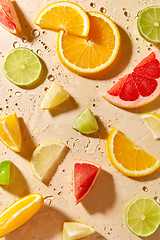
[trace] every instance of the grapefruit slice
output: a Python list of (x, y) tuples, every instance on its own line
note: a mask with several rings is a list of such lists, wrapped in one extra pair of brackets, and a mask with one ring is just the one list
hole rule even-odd
[(151, 102), (159, 96), (160, 92), (160, 51), (158, 50), (157, 50), (152, 52), (146, 57), (134, 68), (132, 72), (119, 79), (119, 81), (113, 86), (108, 90), (106, 92), (103, 97), (110, 102), (115, 105), (125, 108), (136, 108), (147, 104)]
[(8, 31), (14, 34), (17, 34), (20, 30), (21, 32), (21, 27), (20, 22), (14, 7), (11, 1), (12, 0), (0, 0), (0, 25)]
[(75, 195), (76, 204), (77, 204), (83, 200), (88, 194), (93, 187), (98, 176), (101, 168), (100, 165), (94, 163), (86, 160), (81, 160), (75, 159), (74, 162), (73, 179), (74, 197)]

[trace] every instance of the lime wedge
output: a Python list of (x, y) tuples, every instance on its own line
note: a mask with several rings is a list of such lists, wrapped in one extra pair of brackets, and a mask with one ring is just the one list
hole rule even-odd
[(142, 36), (144, 38), (148, 41), (151, 42), (156, 43), (160, 43), (160, 6), (150, 6), (144, 9), (139, 13), (137, 21), (137, 25), (139, 32)]
[(31, 85), (37, 81), (40, 77), (42, 70), (42, 65), (38, 57), (34, 52), (27, 48), (21, 47), (12, 50), (7, 54), (4, 60), (3, 65), (3, 70), (6, 77), (9, 80), (13, 83), (19, 86), (25, 87)]
[(99, 131), (99, 127), (96, 119), (94, 115), (90, 109), (88, 108), (86, 108), (78, 117), (75, 122), (73, 126), (73, 129), (83, 134), (91, 134), (95, 133)]
[(9, 185), (10, 175), (10, 161), (8, 160), (4, 160), (6, 161), (1, 161), (0, 164), (0, 184), (5, 185)]
[(125, 218), (126, 224), (130, 231), (136, 235), (142, 237), (146, 237), (151, 235), (158, 229), (160, 222), (160, 206), (156, 200), (150, 197), (144, 196), (140, 196), (129, 203), (126, 209), (125, 216)]

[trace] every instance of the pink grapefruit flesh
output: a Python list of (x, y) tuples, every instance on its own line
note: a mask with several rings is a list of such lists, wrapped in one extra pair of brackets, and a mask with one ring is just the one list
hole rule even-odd
[(78, 159), (74, 160), (74, 165), (73, 178), (74, 194), (76, 202), (76, 204), (77, 204), (83, 200), (88, 194), (93, 187), (98, 176), (101, 168), (100, 165), (94, 163), (89, 161), (83, 160), (76, 160)]
[(20, 30), (21, 32), (21, 27), (17, 14), (13, 5), (11, 1), (12, 0), (0, 0), (0, 25), (8, 31), (14, 34), (17, 34)]
[(134, 108), (139, 107), (151, 102), (159, 96), (160, 92), (160, 51), (156, 49), (156, 51), (151, 53), (145, 58), (134, 68), (132, 72), (119, 79), (119, 81), (107, 91), (106, 92), (103, 97), (107, 100), (115, 105), (125, 108)]

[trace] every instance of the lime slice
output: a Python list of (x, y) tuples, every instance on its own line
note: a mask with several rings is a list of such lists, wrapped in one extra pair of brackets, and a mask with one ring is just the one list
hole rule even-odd
[(37, 55), (32, 51), (27, 48), (21, 47), (12, 50), (7, 54), (4, 60), (3, 65), (3, 70), (6, 77), (13, 83), (19, 86), (27, 86), (31, 85), (37, 81), (40, 77), (42, 70), (42, 65)]
[(75, 122), (73, 126), (73, 129), (83, 134), (90, 134), (95, 133), (99, 131), (99, 127), (96, 119), (94, 115), (90, 109), (88, 108), (86, 108), (78, 117)]
[(145, 237), (149, 236), (155, 232), (158, 228), (160, 223), (160, 206), (156, 200), (150, 197), (140, 196), (129, 203), (126, 209), (125, 216), (125, 218), (126, 224), (130, 231), (136, 235), (141, 237)]
[(160, 139), (160, 115), (155, 113), (145, 113), (147, 114), (143, 114), (141, 117), (147, 125), (151, 132), (152, 132), (155, 139)]
[(4, 161), (1, 161), (0, 164), (0, 184), (5, 185), (9, 185), (10, 175), (10, 161), (8, 160)]
[(137, 24), (139, 32), (142, 36), (142, 37), (146, 39), (147, 41), (156, 43), (160, 43), (160, 6), (149, 6), (141, 11), (138, 16)]

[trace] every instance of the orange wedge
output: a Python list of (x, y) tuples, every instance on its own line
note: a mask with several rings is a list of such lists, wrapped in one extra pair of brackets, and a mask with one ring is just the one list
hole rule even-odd
[(65, 67), (74, 72), (80, 75), (88, 77), (97, 75), (97, 73), (102, 73), (114, 62), (118, 55), (120, 46), (120, 34), (118, 29), (115, 23), (109, 18), (105, 15), (101, 13), (95, 12), (87, 12), (90, 20), (90, 31), (88, 37), (84, 38), (76, 36), (71, 35), (63, 31), (58, 32), (57, 45), (57, 50), (58, 56), (61, 62)]
[(20, 128), (19, 121), (15, 112), (1, 117), (0, 118), (0, 141), (2, 141), (7, 147), (16, 152), (20, 152), (22, 143), (21, 132)]
[(8, 207), (0, 216), (0, 237), (2, 237), (8, 234), (27, 222), (42, 206), (43, 204), (43, 198), (40, 194), (36, 193), (34, 193), (26, 196), (18, 200)]
[(69, 33), (73, 34), (77, 36), (87, 36), (89, 32), (90, 24), (88, 16), (84, 10), (78, 5), (72, 2), (66, 1), (60, 1), (48, 5), (43, 9), (40, 12), (37, 16), (35, 22), (35, 24), (41, 27), (41, 28), (48, 29), (56, 31), (63, 30)]
[(139, 147), (137, 146), (131, 141), (122, 133), (119, 131), (114, 127), (110, 132), (107, 141), (107, 151), (108, 157), (110, 161), (117, 170), (128, 176), (137, 177), (145, 176), (150, 174), (156, 171), (160, 166), (160, 161), (148, 154), (143, 150)]

